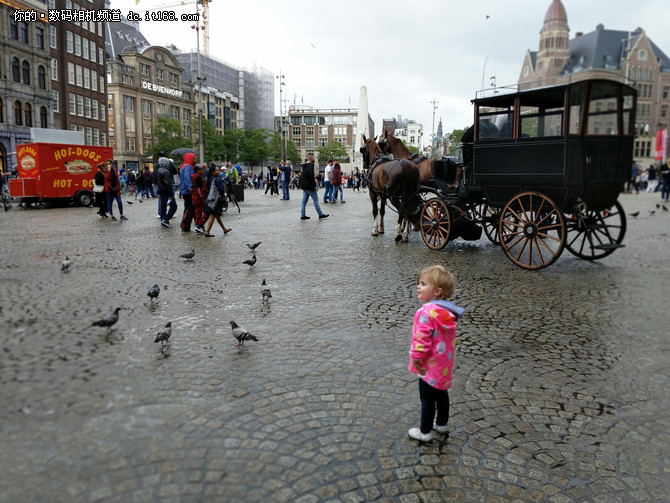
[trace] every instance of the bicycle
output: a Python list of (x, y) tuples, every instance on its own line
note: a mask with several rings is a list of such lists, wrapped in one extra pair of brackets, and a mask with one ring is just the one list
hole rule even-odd
[(227, 211), (230, 201), (237, 207), (239, 213), (241, 213), (241, 210), (237, 200), (233, 193), (232, 186), (232, 182), (228, 178), (224, 178), (225, 184), (225, 188), (224, 192), (226, 196), (226, 200), (223, 204), (222, 209), (223, 213)]

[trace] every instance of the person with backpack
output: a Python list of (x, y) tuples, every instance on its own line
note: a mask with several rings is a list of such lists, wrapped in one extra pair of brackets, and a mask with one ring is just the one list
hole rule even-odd
[(158, 200), (161, 225), (168, 228), (171, 228), (170, 220), (175, 214), (177, 207), (174, 197), (173, 185), (174, 177), (170, 172), (169, 161), (165, 156), (158, 158), (157, 167), (155, 174), (155, 178), (157, 185)]

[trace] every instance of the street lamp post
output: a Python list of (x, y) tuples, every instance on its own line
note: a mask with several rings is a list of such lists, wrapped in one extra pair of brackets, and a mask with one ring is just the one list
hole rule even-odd
[(281, 68), (280, 73), (277, 77), (279, 79), (280, 97), (280, 122), (279, 126), (280, 140), (280, 153), (282, 161), (286, 161), (286, 152), (284, 144), (284, 127), (283, 102), (282, 98), (283, 94), (284, 79), (284, 75), (281, 73)]
[(431, 157), (435, 156), (434, 155), (435, 143), (435, 123), (434, 125), (435, 119), (435, 110), (438, 108), (437, 105), (438, 102), (434, 99), (430, 102), (433, 106), (432, 126), (431, 139)]
[[(203, 117), (202, 82), (204, 78), (201, 77), (201, 65), (200, 42), (200, 29), (205, 29), (205, 27), (196, 24), (191, 26), (191, 28), (196, 30), (197, 44), (197, 73), (196, 78), (198, 82), (198, 115), (199, 137), (199, 160), (200, 164), (204, 164), (204, 148), (203, 125)], [(200, 20), (199, 11), (202, 1), (201, 0), (196, 3), (196, 10), (198, 14), (197, 20)]]

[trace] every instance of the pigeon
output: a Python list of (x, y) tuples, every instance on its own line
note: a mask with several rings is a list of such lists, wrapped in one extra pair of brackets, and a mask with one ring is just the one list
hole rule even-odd
[(154, 298), (158, 298), (160, 292), (160, 288), (157, 283), (153, 285), (153, 286), (149, 288), (147, 294), (150, 298), (151, 303), (152, 302)]
[(251, 244), (247, 243), (247, 247), (252, 251), (254, 251), (261, 243), (260, 241), (253, 244)]
[(656, 206), (657, 209), (660, 208), (660, 204), (657, 203)]
[(635, 217), (637, 217), (639, 215), (640, 211), (636, 211), (636, 212), (630, 214), (630, 216)]
[(167, 346), (172, 330), (172, 325), (171, 321), (168, 321), (165, 326), (158, 331), (156, 337), (154, 341), (156, 343), (161, 342), (161, 351)]
[(668, 211), (668, 208), (664, 205), (662, 205), (663, 212), (664, 211)]
[(258, 338), (248, 332), (244, 327), (240, 326), (234, 321), (231, 320), (230, 323), (232, 330), (233, 336), (238, 340), (238, 344), (234, 347), (241, 348), (246, 340), (258, 341)]
[(649, 210), (650, 215), (654, 215), (655, 214), (655, 210)]
[(252, 259), (246, 260), (242, 263), (249, 265), (251, 269), (257, 261), (255, 253), (254, 252)]
[(262, 295), (262, 299), (263, 303), (268, 302), (271, 297), (272, 299), (272, 295), (270, 290), (267, 286), (266, 280), (264, 279), (263, 278), (261, 285), (262, 287), (266, 287), (262, 289), (261, 293)]
[(140, 204), (144, 202), (143, 201), (141, 198), (139, 201)]
[(126, 200), (127, 204), (132, 205), (133, 203), (133, 201), (127, 200), (127, 202)]
[(67, 255), (61, 265), (61, 271), (64, 272), (68, 272), (71, 265), (71, 262), (68, 256)]
[(180, 258), (184, 258), (189, 260), (193, 258), (195, 254), (195, 250), (191, 250), (181, 255), (180, 254)]
[(111, 329), (111, 327), (117, 323), (119, 319), (119, 312), (122, 308), (116, 308), (113, 313), (102, 319), (96, 321), (90, 326), (94, 326), (107, 327), (108, 329), (108, 334)]

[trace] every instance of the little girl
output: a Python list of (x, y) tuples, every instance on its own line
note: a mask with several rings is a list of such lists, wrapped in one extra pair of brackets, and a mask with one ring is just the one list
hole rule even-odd
[(448, 390), (451, 386), (454, 355), (454, 340), (457, 321), (463, 314), (465, 310), (446, 300), (453, 294), (455, 283), (453, 275), (441, 266), (434, 266), (423, 269), (417, 276), (417, 285), (418, 299), (426, 303), (414, 314), (409, 370), (419, 376), (419, 388), (421, 404), (421, 419), (420, 428), (411, 428), (407, 434), (412, 438), (425, 443), (433, 439), (433, 429), (441, 433), (447, 433), (447, 424), (449, 417), (449, 399)]

